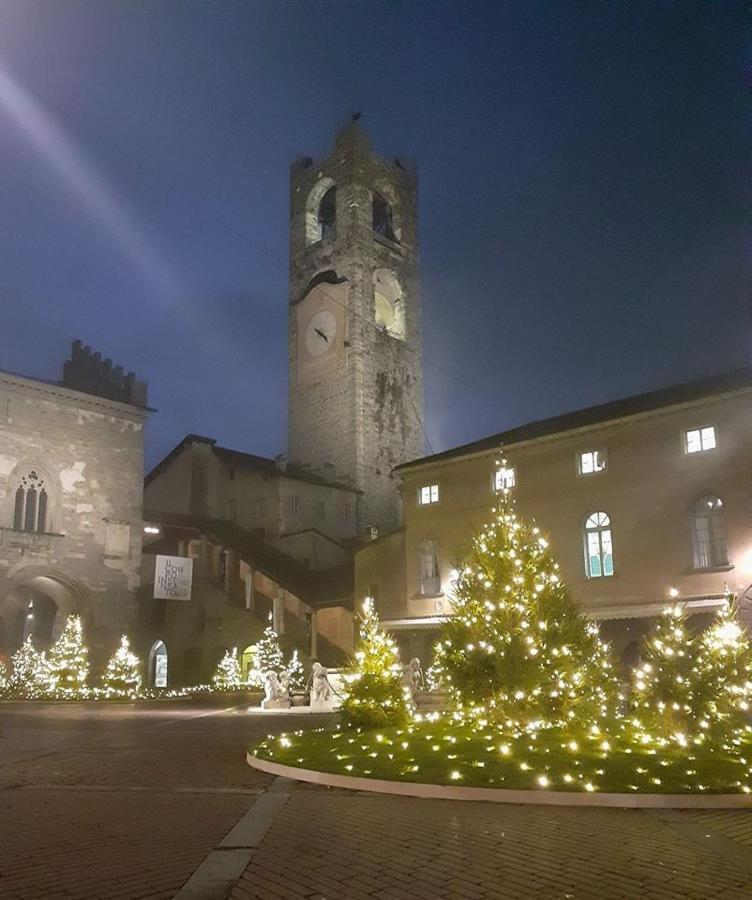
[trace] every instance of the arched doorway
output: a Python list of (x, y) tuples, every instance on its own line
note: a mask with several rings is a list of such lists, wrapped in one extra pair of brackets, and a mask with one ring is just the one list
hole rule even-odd
[(168, 655), (165, 643), (161, 640), (156, 640), (150, 649), (148, 661), (148, 680), (149, 686), (156, 688), (166, 688), (168, 685)]
[(248, 682), (249, 675), (253, 669), (253, 654), (254, 656), (255, 645), (250, 645), (243, 650), (241, 658), (241, 678), (244, 683)]
[(28, 568), (17, 573), (13, 578), (8, 589), (0, 598), (0, 654), (10, 656), (30, 636), (37, 650), (47, 650), (60, 636), (69, 615), (82, 615), (86, 621), (89, 613), (88, 593), (82, 585), (59, 573), (39, 568)]

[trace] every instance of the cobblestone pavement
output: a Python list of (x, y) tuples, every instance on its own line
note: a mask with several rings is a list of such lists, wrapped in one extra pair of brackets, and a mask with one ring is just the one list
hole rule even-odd
[(271, 779), (245, 765), (246, 744), (267, 733), (291, 728), (290, 718), (249, 715), (244, 705), (228, 709), (228, 699), (162, 704), (0, 704), (0, 899), (9, 900), (76, 898), (83, 900), (172, 897), (206, 856), (250, 806)]
[[(314, 900), (453, 900), (483, 898), (720, 898), (752, 898), (752, 811), (653, 812), (512, 806), (412, 799), (333, 790), (292, 783), (289, 796), (232, 892), (233, 900), (295, 898)], [(0, 704), (0, 898), (6, 900), (171, 898), (216, 845), (270, 785), (273, 779), (250, 769), (244, 762), (244, 747), (263, 734), (314, 724), (311, 718), (251, 714), (242, 706), (228, 707), (228, 700), (132, 706)]]
[(479, 898), (587, 898), (591, 900), (659, 898), (752, 898), (752, 813), (740, 811), (691, 813), (536, 807), (401, 798), (300, 786), (293, 793), (234, 889), (231, 900), (302, 898), (313, 900), (475, 900)]

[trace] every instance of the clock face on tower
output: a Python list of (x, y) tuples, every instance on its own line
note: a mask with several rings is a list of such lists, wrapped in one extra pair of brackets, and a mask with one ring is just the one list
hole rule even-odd
[(335, 343), (337, 324), (334, 314), (328, 310), (320, 310), (309, 321), (305, 334), (305, 344), (308, 354), (312, 357), (321, 357), (333, 350)]

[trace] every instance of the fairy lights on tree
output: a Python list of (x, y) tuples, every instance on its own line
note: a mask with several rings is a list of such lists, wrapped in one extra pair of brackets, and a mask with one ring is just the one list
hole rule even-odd
[(226, 652), (218, 664), (213, 679), (213, 684), (216, 689), (221, 690), (232, 690), (240, 688), (242, 685), (241, 666), (238, 658), (238, 648), (234, 647)]
[(270, 614), (270, 621), (259, 640), (252, 649), (252, 669), (249, 673), (249, 682), (258, 686), (264, 686), (263, 678), (265, 673), (270, 671), (279, 672), (283, 667), (283, 655), (277, 634), (272, 627)]
[(87, 649), (84, 644), (82, 624), (79, 616), (69, 616), (61, 635), (50, 651), (48, 673), (48, 684), (51, 692), (63, 697), (80, 695), (85, 689), (89, 666)]
[(135, 697), (139, 692), (141, 684), (141, 664), (139, 658), (131, 651), (128, 637), (123, 635), (119, 646), (115, 653), (109, 661), (103, 677), (103, 686), (107, 695), (115, 697)]
[(643, 645), (641, 665), (636, 669), (631, 700), (634, 714), (632, 724), (637, 728), (643, 744), (654, 738), (686, 746), (690, 735), (694, 730), (697, 678), (694, 660), (694, 640), (686, 628), (686, 613), (683, 605), (678, 603), (666, 608), (657, 620), (654, 630), (647, 635)]
[[(436, 650), (436, 668), (457, 709), (464, 714), (491, 718), (508, 726), (533, 729), (564, 725), (571, 730), (600, 726), (613, 719), (619, 706), (618, 684), (608, 647), (600, 641), (597, 626), (586, 621), (560, 578), (559, 567), (550, 554), (547, 541), (538, 528), (525, 523), (517, 515), (507, 478), (499, 478), (494, 520), (473, 537), (469, 553), (458, 568), (452, 599), (454, 613), (445, 625)], [(507, 469), (505, 460), (497, 460), (500, 472)]]
[(372, 728), (403, 724), (409, 720), (410, 709), (402, 679), (402, 668), (397, 647), (394, 641), (381, 627), (372, 600), (369, 596), (364, 602), (360, 619), (358, 644), (348, 678), (349, 692), (342, 704), (341, 710), (343, 725), (352, 728)]
[(44, 654), (36, 651), (29, 636), (18, 650), (11, 656), (11, 672), (7, 687), (8, 695), (26, 699), (34, 699), (42, 697), (47, 689), (47, 663)]
[(304, 668), (299, 656), (298, 650), (294, 648), (290, 661), (286, 667), (286, 671), (289, 679), (289, 683), (291, 690), (299, 691), (304, 690), (306, 681)]

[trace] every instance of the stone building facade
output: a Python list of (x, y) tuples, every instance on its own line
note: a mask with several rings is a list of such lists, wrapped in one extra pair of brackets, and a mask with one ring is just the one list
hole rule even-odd
[(747, 369), (665, 389), (523, 426), (402, 466), (398, 471), (404, 483), (405, 527), (364, 546), (356, 556), (355, 596), (375, 595), (381, 617), (398, 638), (404, 655), (428, 659), (441, 623), (451, 611), (452, 573), (473, 531), (488, 521), (495, 498), (496, 463), (502, 446), (520, 515), (534, 520), (548, 534), (564, 578), (585, 613), (601, 623), (602, 632), (626, 662), (633, 658), (642, 635), (673, 596), (688, 607), (698, 628), (721, 603), (726, 585), (741, 596), (741, 615), (749, 621), (752, 566), (752, 372)]
[(68, 614), (79, 613), (84, 621), (88, 642), (95, 662), (111, 655), (122, 632), (132, 632), (136, 624), (135, 588), (139, 585), (141, 564), (144, 424), (148, 414), (145, 385), (76, 341), (61, 382), (51, 383), (0, 371), (0, 656), (7, 658), (29, 634), (42, 650), (58, 636)]
[(422, 426), (423, 395), (420, 285), (418, 269), (417, 182), (415, 171), (399, 160), (389, 161), (374, 155), (364, 132), (355, 123), (338, 133), (332, 153), (325, 160), (299, 159), (290, 168), (289, 459), (305, 463), (334, 480), (343, 480), (362, 491), (360, 520), (364, 528), (392, 529), (399, 521), (398, 482), (392, 472), (396, 466), (422, 455), (424, 448)]

